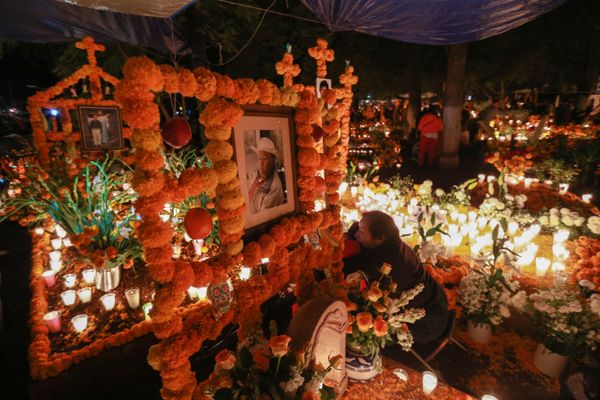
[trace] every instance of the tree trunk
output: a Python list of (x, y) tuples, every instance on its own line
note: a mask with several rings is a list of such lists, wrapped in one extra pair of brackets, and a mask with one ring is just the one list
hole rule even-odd
[(447, 80), (443, 116), (443, 124), (442, 153), (440, 157), (440, 168), (444, 169), (457, 168), (459, 165), (459, 157), (458, 152), (460, 143), (461, 125), (461, 114), (463, 107), (463, 89), (465, 78), (468, 43), (448, 46), (448, 55)]
[(409, 104), (407, 114), (407, 120), (410, 131), (416, 129), (418, 116), (421, 109), (421, 47), (417, 44), (410, 44), (408, 54), (408, 78)]

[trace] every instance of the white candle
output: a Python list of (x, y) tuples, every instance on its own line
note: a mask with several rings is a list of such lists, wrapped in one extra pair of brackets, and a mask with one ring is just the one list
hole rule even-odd
[(173, 251), (172, 258), (175, 259), (179, 259), (181, 255), (181, 246), (176, 244), (172, 245), (172, 253)]
[(42, 273), (42, 276), (47, 287), (53, 287), (56, 282), (55, 272), (52, 270), (47, 270)]
[(546, 185), (551, 186), (553, 182), (552, 180), (545, 180), (544, 182)]
[(486, 177), (486, 175), (484, 174), (478, 174), (478, 181), (479, 183), (483, 183)]
[(261, 264), (268, 264), (269, 262), (269, 258), (261, 258)]
[(61, 252), (56, 250), (48, 253), (49, 255), (49, 259), (52, 261), (60, 261), (61, 259)]
[(240, 280), (245, 281), (249, 279), (251, 277), (252, 273), (252, 269), (248, 267), (243, 267), (240, 269), (239, 276)]
[(134, 309), (138, 307), (139, 307), (140, 301), (140, 289), (136, 287), (132, 288), (130, 288), (125, 290), (125, 294), (129, 307)]
[(541, 277), (545, 275), (551, 263), (549, 259), (542, 257), (536, 257), (535, 262), (536, 260), (536, 275)]
[(355, 197), (357, 194), (357, 190), (359, 189), (355, 186), (353, 186), (350, 188), (352, 197)]
[(50, 269), (56, 273), (57, 272), (62, 268), (62, 261), (58, 260), (51, 260), (50, 263)]
[(34, 232), (38, 235), (42, 235), (44, 233), (44, 229), (40, 227), (38, 227), (34, 229)]
[(197, 288), (197, 292), (199, 300), (206, 300), (207, 297), (208, 287), (204, 286), (206, 287), (203, 287)]
[(563, 195), (567, 193), (569, 186), (569, 184), (567, 183), (560, 183), (559, 186), (559, 194)]
[(93, 284), (95, 281), (96, 271), (97, 270), (93, 268), (91, 269), (87, 269), (82, 271), (82, 273), (83, 281), (87, 284)]
[(583, 194), (582, 196), (582, 200), (586, 203), (590, 203), (591, 200), (593, 196), (591, 195), (593, 194)]
[(532, 179), (530, 178), (525, 178), (524, 181), (524, 186), (527, 190), (528, 189), (530, 188), (532, 183)]
[(517, 222), (511, 221), (508, 225), (508, 234), (512, 236), (516, 233), (519, 227), (519, 225)]
[(57, 224), (56, 226), (55, 224), (55, 232), (60, 239), (65, 238), (66, 234), (67, 234), (65, 230), (61, 226)]
[(202, 250), (201, 252), (204, 242), (204, 240), (203, 239), (200, 239), (196, 240), (192, 240), (192, 242), (194, 249), (196, 255), (200, 256), (202, 254)]
[(65, 306), (70, 306), (74, 304), (76, 299), (76, 294), (75, 290), (67, 290), (63, 292), (62, 291), (61, 296), (62, 300)]
[(66, 247), (71, 247), (72, 245), (72, 243), (69, 238), (64, 238), (63, 241), (63, 245)]
[(114, 293), (108, 293), (104, 295), (100, 298), (100, 299), (106, 311), (111, 311), (114, 307), (116, 302), (116, 298)]
[(428, 395), (433, 392), (433, 391), (437, 386), (438, 379), (436, 375), (433, 373), (429, 371), (424, 371), (422, 374), (422, 389), (424, 394)]
[(54, 333), (59, 332), (61, 328), (61, 324), (60, 315), (59, 311), (50, 311), (43, 316), (43, 319), (50, 332)]
[(67, 274), (63, 276), (63, 279), (65, 287), (70, 288), (74, 287), (76, 283), (77, 279), (77, 275), (75, 274)]
[(92, 289), (88, 287), (89, 288), (83, 288), (78, 290), (77, 293), (78, 297), (82, 304), (83, 303), (87, 303), (91, 301), (92, 295)]
[(557, 261), (556, 261), (552, 263), (552, 268), (553, 272), (557, 273), (561, 273), (564, 272), (565, 268), (565, 267), (564, 263)]
[(54, 250), (59, 250), (62, 246), (62, 239), (60, 238), (55, 238), (51, 240), (51, 245)]
[(465, 224), (467, 219), (467, 215), (461, 213), (457, 215), (457, 222), (461, 225)]
[(490, 183), (494, 182), (496, 178), (494, 177), (496, 176), (489, 175), (491, 176), (487, 176), (487, 182)]
[(76, 316), (71, 319), (71, 323), (75, 331), (79, 333), (83, 332), (87, 327), (88, 323), (88, 319), (87, 315), (83, 314), (81, 314)]
[(477, 213), (474, 211), (469, 211), (468, 214), (468, 219), (470, 222), (474, 222), (475, 221), (477, 217)]
[(495, 396), (489, 395), (487, 394), (482, 396), (481, 400), (498, 400)]
[(562, 243), (567, 240), (568, 240), (570, 234), (570, 230), (563, 229), (556, 231), (553, 235), (554, 243), (559, 244), (557, 243)]
[(192, 301), (196, 299), (198, 296), (197, 288), (192, 286), (190, 286), (187, 290), (188, 295)]
[(488, 219), (485, 217), (478, 217), (477, 220), (478, 226), (480, 230), (485, 228), (488, 222)]

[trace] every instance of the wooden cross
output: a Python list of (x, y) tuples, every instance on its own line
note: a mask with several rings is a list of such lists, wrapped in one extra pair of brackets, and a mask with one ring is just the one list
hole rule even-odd
[(317, 66), (317, 78), (326, 78), (327, 74), (327, 70), (326, 63), (334, 60), (334, 52), (332, 49), (328, 49), (328, 42), (324, 39), (319, 38), (317, 42), (316, 46), (308, 49), (308, 52), (311, 57), (315, 59)]
[(81, 41), (76, 43), (76, 47), (83, 50), (86, 50), (88, 59), (88, 63), (92, 66), (96, 66), (97, 62), (95, 54), (96, 51), (105, 51), (105, 45), (95, 43), (92, 37), (86, 36)]
[(299, 75), (301, 71), (299, 64), (293, 64), (294, 59), (291, 50), (291, 46), (287, 45), (287, 52), (283, 54), (282, 60), (276, 63), (276, 72), (284, 77), (284, 88), (291, 87), (293, 86), (293, 78)]

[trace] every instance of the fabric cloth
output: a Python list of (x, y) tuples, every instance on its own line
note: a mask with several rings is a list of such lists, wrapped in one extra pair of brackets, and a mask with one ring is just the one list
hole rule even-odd
[(250, 213), (254, 214), (262, 210), (278, 206), (284, 203), (284, 196), (283, 187), (280, 179), (276, 172), (272, 174), (264, 180), (260, 179), (256, 172), (249, 181), (249, 190), (248, 194), (249, 198)]
[[(415, 324), (409, 324), (409, 328), (413, 334), (415, 343), (422, 343), (431, 341), (440, 337), (445, 330), (448, 318), (447, 300), (444, 291), (439, 285), (425, 270), (413, 250), (401, 240), (398, 244), (386, 244), (370, 249), (364, 249), (359, 253), (344, 259), (344, 273), (347, 274), (361, 270), (371, 282), (380, 278), (379, 269), (384, 262), (389, 263), (392, 267), (390, 275), (393, 281), (397, 283), (399, 291), (411, 289), (420, 283), (425, 285), (424, 290), (409, 303), (409, 307), (425, 308), (426, 316)], [(355, 237), (348, 237), (351, 241)]]
[(438, 134), (443, 128), (443, 124), (442, 119), (435, 115), (430, 113), (426, 113), (428, 114), (423, 115), (419, 122), (418, 129), (422, 134), (433, 134), (435, 135), (430, 135), (427, 137), (436, 138)]

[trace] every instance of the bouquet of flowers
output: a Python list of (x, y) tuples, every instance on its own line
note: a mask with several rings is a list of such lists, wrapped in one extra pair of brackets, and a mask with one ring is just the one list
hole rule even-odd
[(205, 399), (271, 399), (275, 400), (292, 399), (305, 400), (332, 399), (336, 397), (335, 390), (326, 384), (325, 376), (334, 368), (338, 369), (343, 367), (343, 358), (340, 354), (329, 359), (329, 364), (326, 368), (320, 364), (310, 360), (306, 360), (304, 349), (297, 349), (293, 350), (289, 348), (290, 337), (284, 335), (274, 336), (267, 341), (261, 334), (258, 340), (242, 342), (237, 353), (227, 350), (220, 351), (216, 356), (216, 365), (208, 380), (201, 385), (200, 390)]
[(540, 340), (546, 348), (555, 353), (567, 356), (576, 357), (595, 350), (600, 340), (600, 297), (598, 293), (590, 294), (594, 289), (593, 283), (581, 280), (580, 285), (588, 286), (581, 291), (569, 286), (551, 288), (533, 293), (529, 297), (529, 302), (525, 307), (530, 313), (536, 326), (539, 330)]
[(397, 284), (392, 281), (389, 275), (392, 267), (385, 262), (380, 269), (381, 275), (379, 280), (366, 287), (361, 284), (360, 274), (350, 274), (347, 281), (349, 286), (348, 300), (349, 324), (347, 328), (347, 345), (356, 351), (365, 354), (377, 354), (386, 344), (399, 343), (406, 352), (411, 349), (413, 342), (413, 338), (407, 324), (413, 323), (425, 316), (425, 310), (421, 308), (407, 308), (409, 302), (417, 296), (424, 288), (424, 284), (419, 284), (415, 288), (402, 292), (397, 292)]
[(507, 221), (502, 219), (501, 224), (496, 225), (492, 232), (492, 249), (491, 254), (485, 255), (481, 254), (481, 258), (476, 260), (482, 263), (480, 268), (471, 270), (467, 275), (462, 278), (458, 291), (459, 301), (467, 318), (477, 324), (488, 324), (499, 325), (503, 319), (510, 317), (510, 306), (513, 294), (518, 289), (519, 283), (510, 279), (496, 264), (501, 257), (509, 264), (515, 254), (505, 246), (506, 237), (500, 237), (500, 227), (503, 226), (503, 231), (507, 231)]

